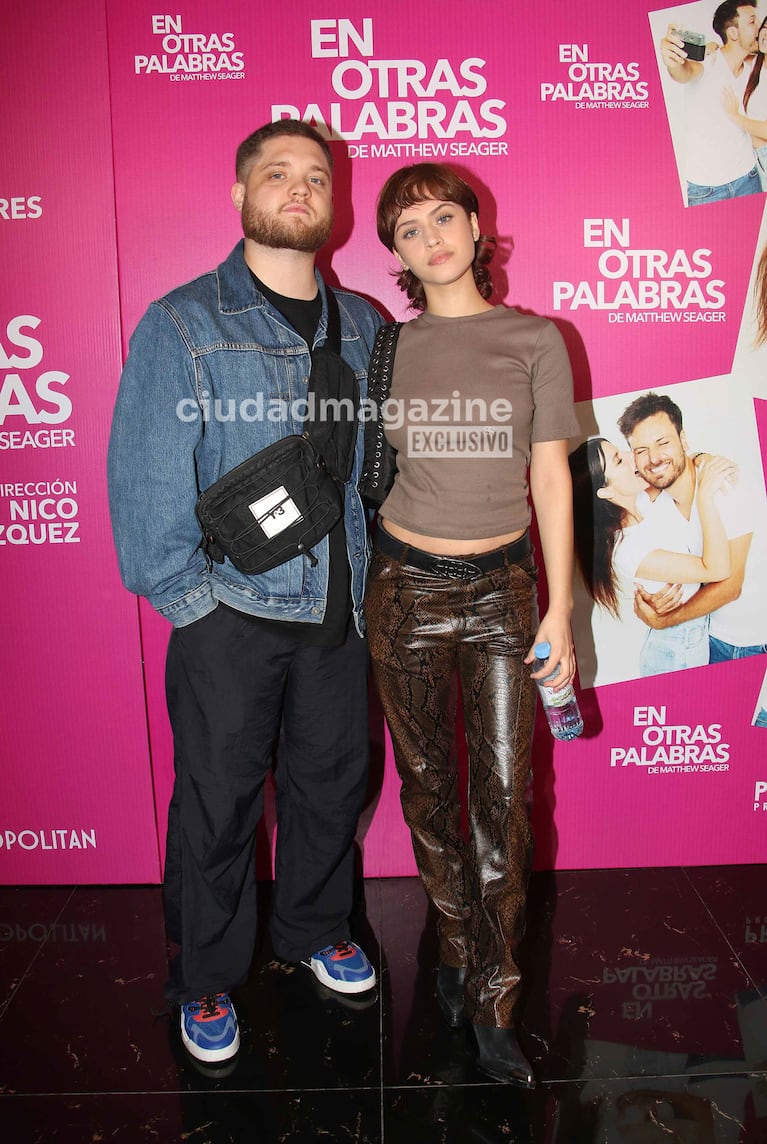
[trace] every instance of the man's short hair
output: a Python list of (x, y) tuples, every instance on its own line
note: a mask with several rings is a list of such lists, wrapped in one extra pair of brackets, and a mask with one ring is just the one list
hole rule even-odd
[(665, 413), (669, 418), (680, 435), (683, 428), (682, 413), (678, 405), (667, 396), (652, 392), (648, 392), (633, 401), (625, 410), (618, 423), (618, 427), (623, 436), (628, 440), (636, 427), (641, 422), (659, 413)]
[(238, 182), (245, 182), (251, 166), (258, 156), (264, 143), (271, 139), (282, 136), (299, 136), (310, 139), (320, 147), (328, 163), (332, 175), (333, 168), (333, 157), (327, 142), (316, 129), (304, 121), (292, 119), (281, 119), (266, 124), (249, 135), (239, 146), (236, 153), (236, 178)]
[(725, 45), (727, 41), (727, 29), (737, 23), (739, 18), (739, 8), (756, 8), (756, 3), (751, 0), (725, 0), (715, 11), (713, 19), (713, 29)]

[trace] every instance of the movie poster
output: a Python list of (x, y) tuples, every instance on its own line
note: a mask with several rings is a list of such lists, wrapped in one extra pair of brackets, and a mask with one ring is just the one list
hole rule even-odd
[[(562, 334), (572, 362), (581, 435), (571, 447), (601, 438), (579, 513), (579, 534), (600, 558), (599, 591), (578, 575), (574, 619), (584, 737), (554, 744), (541, 718), (533, 750), (537, 865), (566, 868), (757, 862), (765, 859), (767, 768), (760, 761), (767, 633), (763, 583), (767, 537), (764, 464), (767, 437), (767, 235), (760, 121), (767, 121), (761, 21), (718, 35), (709, 0), (659, 9), (646, 0), (628, 0), (614, 19), (595, 0), (558, 7), (545, 22), (506, 0), (489, 0), (471, 10), (448, 0), (436, 14), (395, 4), (376, 12), (357, 0), (335, 10), (299, 0), (284, 14), (242, 1), (186, 0), (167, 13), (145, 0), (82, 3), (64, 16), (37, 0), (12, 13), (2, 52), (14, 112), (3, 121), (6, 169), (0, 189), (0, 222), (9, 259), (0, 319), (0, 558), (5, 564), (4, 620), (14, 658), (4, 744), (13, 793), (0, 820), (0, 875), (9, 881), (157, 881), (172, 779), (172, 747), (163, 694), (168, 623), (122, 589), (111, 545), (104, 476), (109, 419), (129, 338), (151, 300), (223, 262), (241, 234), (230, 196), (237, 144), (263, 122), (293, 116), (309, 120), (332, 140), (336, 228), (318, 263), (328, 282), (362, 293), (389, 319), (409, 317), (373, 221), (377, 193), (391, 171), (419, 160), (451, 163), (477, 189), (482, 231), (496, 235), (495, 301), (552, 319)], [(368, 876), (415, 873), (385, 727), (372, 705), (373, 782), (358, 836)], [(274, 825), (270, 810), (258, 849), (265, 873)], [(619, 461), (631, 478), (616, 507), (614, 474)], [(79, 59), (74, 72), (60, 67), (62, 44)], [(609, 536), (600, 510), (613, 504)], [(67, 163), (51, 164), (64, 141)], [(12, 46), (35, 42), (34, 56)]]

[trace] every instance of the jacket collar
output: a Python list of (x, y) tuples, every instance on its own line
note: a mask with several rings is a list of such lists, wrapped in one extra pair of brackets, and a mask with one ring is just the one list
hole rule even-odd
[[(244, 240), (240, 240), (223, 263), (218, 266), (217, 270), (219, 309), (221, 313), (235, 314), (255, 308), (264, 308), (269, 304), (257, 288), (244, 258)], [(325, 285), (319, 272), (315, 267), (315, 276), (322, 300), (322, 314), (318, 328), (325, 329), (327, 325), (327, 304), (325, 294)]]

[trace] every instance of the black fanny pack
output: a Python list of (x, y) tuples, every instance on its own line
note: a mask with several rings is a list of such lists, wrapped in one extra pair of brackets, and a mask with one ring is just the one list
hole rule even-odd
[[(343, 516), (344, 484), (351, 476), (358, 425), (359, 387), (352, 368), (340, 357), (340, 317), (334, 294), (327, 288), (328, 326), (327, 344), (313, 353), (308, 393), (313, 396), (315, 417), (308, 421), (304, 434), (286, 436), (255, 454), (215, 482), (199, 498), (195, 509), (203, 534), (203, 547), (209, 558), (221, 564), (226, 556), (244, 574), (263, 573), (297, 556), (307, 556), (314, 566), (318, 562), (311, 550)], [(322, 405), (329, 401), (340, 405)], [(337, 417), (327, 415), (335, 410)]]
[(291, 435), (268, 446), (219, 479), (198, 500), (196, 510), (203, 534), (205, 550), (212, 560), (221, 563), (226, 555), (241, 572), (252, 574), (265, 572), (299, 555), (307, 555), (313, 564), (318, 563), (311, 550), (340, 519), (343, 511), (343, 487), (331, 474), (307, 437)]

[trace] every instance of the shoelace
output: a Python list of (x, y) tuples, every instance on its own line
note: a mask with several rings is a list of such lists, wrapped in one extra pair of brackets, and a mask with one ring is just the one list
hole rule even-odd
[(337, 942), (332, 948), (337, 955), (342, 958), (346, 957), (353, 956), (355, 952), (353, 947), (348, 940)]
[[(208, 1019), (215, 1016), (220, 1013), (220, 1007), (217, 999), (218, 995), (208, 995), (198, 1001), (204, 1019)], [(150, 1014), (154, 1021), (176, 1019), (177, 1007), (169, 1002), (166, 1007), (160, 1010), (150, 1010)]]
[(203, 1020), (211, 1019), (221, 1015), (218, 999), (218, 995), (207, 995), (199, 1000), (201, 1015)]

